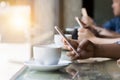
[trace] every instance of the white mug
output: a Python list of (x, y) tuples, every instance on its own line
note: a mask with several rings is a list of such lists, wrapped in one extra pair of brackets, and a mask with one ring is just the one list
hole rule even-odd
[(48, 45), (35, 45), (33, 48), (33, 55), (36, 63), (38, 63), (42, 65), (54, 65), (58, 64), (59, 60), (61, 56), (61, 47), (55, 44), (50, 44)]
[[(64, 44), (63, 44), (61, 35), (57, 34), (54, 35), (54, 40), (55, 44), (60, 46), (63, 47), (64, 47)], [(72, 35), (70, 34), (65, 34), (66, 38), (68, 39), (72, 39)]]

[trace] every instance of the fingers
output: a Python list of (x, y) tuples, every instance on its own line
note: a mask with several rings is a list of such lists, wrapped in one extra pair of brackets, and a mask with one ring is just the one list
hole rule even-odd
[(70, 59), (74, 61), (79, 59), (80, 57), (76, 55), (74, 57), (70, 57), (72, 58)]
[(84, 28), (80, 28), (79, 27), (78, 32), (84, 32), (85, 29)]
[[(64, 48), (68, 50), (72, 50), (72, 48), (67, 44), (66, 40), (62, 38), (62, 41), (64, 45)], [(68, 41), (70, 42), (69, 38)]]
[[(78, 42), (77, 41), (72, 39), (68, 39), (68, 41), (72, 46), (73, 47), (76, 49), (78, 45)], [(67, 40), (62, 39), (62, 41), (64, 44), (64, 48), (70, 50), (72, 50), (71, 46), (65, 41)]]
[(64, 48), (68, 50), (72, 50), (72, 48), (68, 45), (64, 45)]
[[(65, 39), (63, 37), (62, 39), (62, 43), (63, 41), (64, 45), (68, 45)], [(68, 39), (67, 38), (68, 42), (72, 42), (70, 41), (72, 40)]]
[(65, 40), (65, 39), (62, 38), (62, 43), (63, 41), (64, 45), (68, 45), (67, 44)]
[(87, 30), (83, 28), (79, 29), (78, 30), (78, 36), (85, 36), (83, 35), (87, 36), (85, 34)]
[(78, 31), (80, 32), (84, 32), (88, 30), (89, 30), (91, 29), (87, 27), (85, 28), (79, 28)]
[(82, 27), (86, 28), (85, 24), (86, 25), (82, 20), (80, 20), (81, 24), (85, 25)]
[(74, 60), (73, 61), (78, 59), (80, 57), (77, 55), (72, 51), (70, 52), (68, 52), (67, 55), (68, 56), (72, 59), (70, 60)]
[(72, 51), (70, 52), (69, 53), (68, 51), (67, 56), (72, 57), (74, 57), (76, 54)]
[(86, 25), (88, 24), (88, 17), (86, 16), (82, 16), (81, 21), (83, 23)]
[(83, 49), (83, 50), (87, 48), (87, 47), (91, 42), (89, 40), (85, 39), (80, 42), (77, 50), (79, 51), (79, 49)]
[[(77, 49), (78, 54), (79, 52), (79, 56), (75, 53), (72, 51), (68, 53), (67, 52), (67, 57), (68, 55), (71, 59), (71, 60), (75, 61), (73, 60), (81, 59), (85, 59), (90, 57), (93, 56), (93, 52), (88, 52), (92, 50), (93, 50), (93, 46), (92, 49), (90, 49), (92, 44), (94, 44), (88, 40), (85, 39), (83, 40), (79, 43), (79, 45)], [(89, 49), (89, 47), (90, 47), (90, 48)], [(90, 54), (89, 55), (89, 53), (90, 53)]]
[(84, 39), (88, 39), (94, 37), (95, 37), (94, 33), (88, 29), (82, 29), (78, 31), (78, 40), (79, 38)]
[(82, 16), (81, 20), (84, 24), (85, 22), (86, 27), (90, 27), (95, 24), (94, 23), (93, 19), (88, 16)]
[(89, 33), (88, 30), (89, 29), (80, 29), (78, 32), (78, 37), (85, 38), (89, 38), (86, 36), (91, 35), (87, 33)]

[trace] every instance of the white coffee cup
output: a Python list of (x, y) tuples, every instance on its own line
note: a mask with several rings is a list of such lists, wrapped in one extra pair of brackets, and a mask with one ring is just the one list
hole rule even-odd
[(48, 45), (36, 45), (33, 47), (33, 51), (35, 62), (40, 64), (43, 65), (54, 65), (58, 64), (59, 60), (61, 56), (61, 47), (55, 44), (50, 44)]
[[(58, 46), (64, 47), (64, 44), (63, 44), (61, 35), (57, 34), (54, 35), (54, 40), (55, 44), (60, 45)], [(65, 34), (66, 38), (68, 39), (72, 39), (72, 35), (70, 34)]]

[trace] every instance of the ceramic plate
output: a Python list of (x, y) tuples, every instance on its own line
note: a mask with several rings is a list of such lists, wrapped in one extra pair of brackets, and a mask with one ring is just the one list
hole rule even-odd
[(60, 60), (58, 64), (56, 65), (42, 65), (38, 64), (33, 61), (28, 61), (24, 63), (24, 64), (30, 68), (30, 69), (40, 71), (54, 71), (59, 69), (65, 67), (71, 63), (71, 61), (64, 60)]

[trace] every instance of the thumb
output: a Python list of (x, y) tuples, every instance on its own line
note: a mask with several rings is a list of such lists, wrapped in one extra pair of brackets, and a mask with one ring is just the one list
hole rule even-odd
[(83, 50), (87, 48), (89, 44), (93, 43), (92, 42), (86, 39), (82, 40), (79, 44), (78, 48), (79, 48)]
[[(85, 24), (83, 20), (80, 20), (81, 24), (84, 25), (83, 27), (85, 27), (86, 24)], [(84, 18), (84, 17), (83, 16), (83, 18)]]

